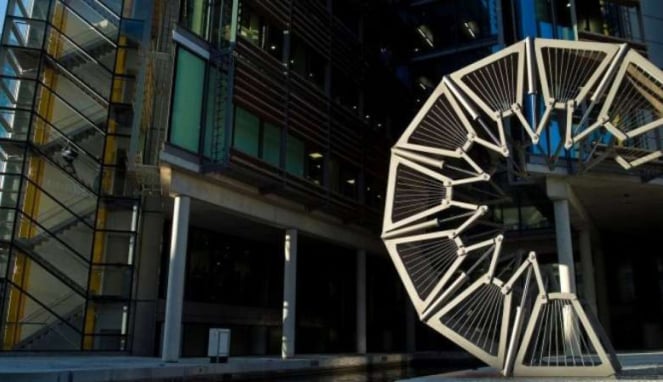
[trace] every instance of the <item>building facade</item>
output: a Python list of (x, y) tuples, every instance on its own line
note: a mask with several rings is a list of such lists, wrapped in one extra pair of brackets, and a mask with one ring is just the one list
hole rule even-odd
[[(2, 36), (0, 105), (1, 145), (0, 335), (5, 351), (108, 351), (175, 358), (204, 355), (209, 327), (232, 328), (231, 354), (281, 354), (432, 350), (453, 348), (417, 322), (378, 236), (390, 146), (443, 76), (526, 36), (627, 42), (643, 52), (655, 51), (639, 1), (596, 1), (598, 7), (557, 0), (388, 1), (138, 0), (10, 0)], [(570, 149), (552, 166), (543, 158), (550, 153), (522, 147), (518, 162), (505, 169), (502, 181), (509, 198), (491, 218), (505, 230), (512, 250), (535, 247), (550, 264), (557, 259), (554, 222), (559, 221), (553, 199), (570, 200), (578, 285), (608, 328), (630, 328), (610, 331), (618, 348), (661, 347), (661, 313), (645, 302), (663, 296), (663, 262), (660, 254), (649, 251), (647, 237), (662, 225), (649, 203), (663, 197), (656, 165), (641, 173), (623, 173), (599, 160), (580, 177), (584, 156)], [(571, 193), (554, 194), (555, 184)], [(627, 217), (636, 210), (638, 223)], [(630, 310), (642, 312), (635, 321)], [(623, 256), (633, 250), (643, 256)], [(615, 193), (624, 203), (614, 204)]]

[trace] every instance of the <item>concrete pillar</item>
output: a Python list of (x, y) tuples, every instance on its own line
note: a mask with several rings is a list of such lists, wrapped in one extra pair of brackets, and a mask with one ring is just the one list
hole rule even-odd
[(565, 199), (554, 200), (554, 212), (557, 250), (559, 267), (560, 288), (561, 292), (574, 293), (576, 289), (575, 284), (575, 276), (572, 240), (569, 210), (569, 202)]
[[(564, 293), (576, 293), (572, 240), (569, 210), (569, 202), (565, 199), (558, 199), (554, 201), (554, 207), (556, 238), (559, 267), (560, 291)], [(566, 348), (571, 349), (571, 354), (579, 354), (580, 350), (576, 341), (577, 335), (574, 328), (577, 327), (575, 320), (575, 316), (569, 305), (563, 308), (563, 323)]]
[(139, 253), (134, 274), (135, 282), (136, 304), (134, 310), (134, 324), (131, 353), (136, 356), (153, 356), (155, 352), (155, 343), (156, 323), (154, 318), (157, 314), (157, 310), (159, 283), (159, 274), (153, 270), (159, 269), (164, 222), (165, 218), (162, 209), (160, 196), (148, 196), (143, 199), (138, 249)]
[(366, 313), (367, 309), (366, 290), (366, 250), (361, 249), (357, 250), (356, 273), (356, 348), (358, 354), (365, 354), (367, 351), (367, 338)]
[(190, 197), (179, 195), (175, 197), (174, 206), (172, 228), (167, 292), (162, 355), (163, 362), (177, 362), (180, 355), (181, 329), (186, 261), (190, 206)]
[(408, 299), (406, 294), (405, 303), (405, 309), (406, 315), (405, 326), (406, 324), (405, 333), (405, 344), (406, 352), (410, 353), (414, 353), (416, 350), (416, 325), (417, 315), (413, 305), (409, 298)]
[(584, 297), (595, 315), (598, 313), (597, 308), (597, 304), (594, 274), (594, 267), (592, 255), (590, 230), (586, 229), (580, 230), (579, 240), (579, 244), (583, 282), (583, 291)]
[(285, 236), (284, 251), (285, 258), (284, 261), (283, 313), (282, 320), (282, 350), (281, 354), (283, 359), (294, 356), (295, 352), (295, 335), (296, 301), (296, 283), (297, 261), (297, 247), (298, 231), (295, 229), (288, 229)]

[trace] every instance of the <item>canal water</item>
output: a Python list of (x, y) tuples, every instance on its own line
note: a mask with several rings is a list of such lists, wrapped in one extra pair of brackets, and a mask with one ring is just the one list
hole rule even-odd
[(270, 381), (289, 382), (390, 382), (404, 379), (450, 372), (475, 367), (474, 363), (469, 366), (468, 362), (462, 362), (457, 365), (440, 364), (439, 360), (436, 362), (431, 361), (417, 362), (406, 365), (395, 365), (392, 367), (375, 367), (367, 369), (357, 370), (342, 370), (316, 374), (310, 374), (281, 377), (270, 379)]

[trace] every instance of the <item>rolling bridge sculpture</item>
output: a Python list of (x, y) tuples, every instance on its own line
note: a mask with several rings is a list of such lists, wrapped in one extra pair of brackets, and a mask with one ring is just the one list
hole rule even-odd
[[(586, 311), (574, 293), (550, 293), (534, 252), (524, 256), (502, 254), (503, 238), (500, 228), (490, 223), (490, 206), (504, 195), (494, 178), (517, 145), (537, 146), (553, 164), (563, 150), (584, 145), (590, 153), (609, 146), (621, 148), (611, 152), (617, 163), (628, 170), (660, 159), (662, 150), (648, 150), (644, 143), (663, 123), (663, 73), (639, 54), (624, 45), (588, 42), (527, 39), (445, 77), (434, 91), (392, 150), (382, 237), (409, 296), (421, 320), (484, 362), (507, 375), (609, 376), (621, 368), (612, 348), (592, 314)], [(534, 118), (537, 105), (543, 105), (545, 109), (539, 122)]]

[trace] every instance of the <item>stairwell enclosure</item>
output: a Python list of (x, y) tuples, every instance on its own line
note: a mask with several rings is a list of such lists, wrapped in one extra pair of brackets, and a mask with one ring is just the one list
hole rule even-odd
[(0, 124), (3, 128), (0, 140), (0, 221), (3, 270), (0, 280), (3, 286), (0, 335), (3, 350), (100, 350), (121, 351), (128, 350), (134, 256), (140, 205), (125, 175), (136, 78), (139, 71), (143, 21), (127, 19), (137, 5), (132, 3), (91, 0), (13, 0), (9, 2), (1, 49)]

